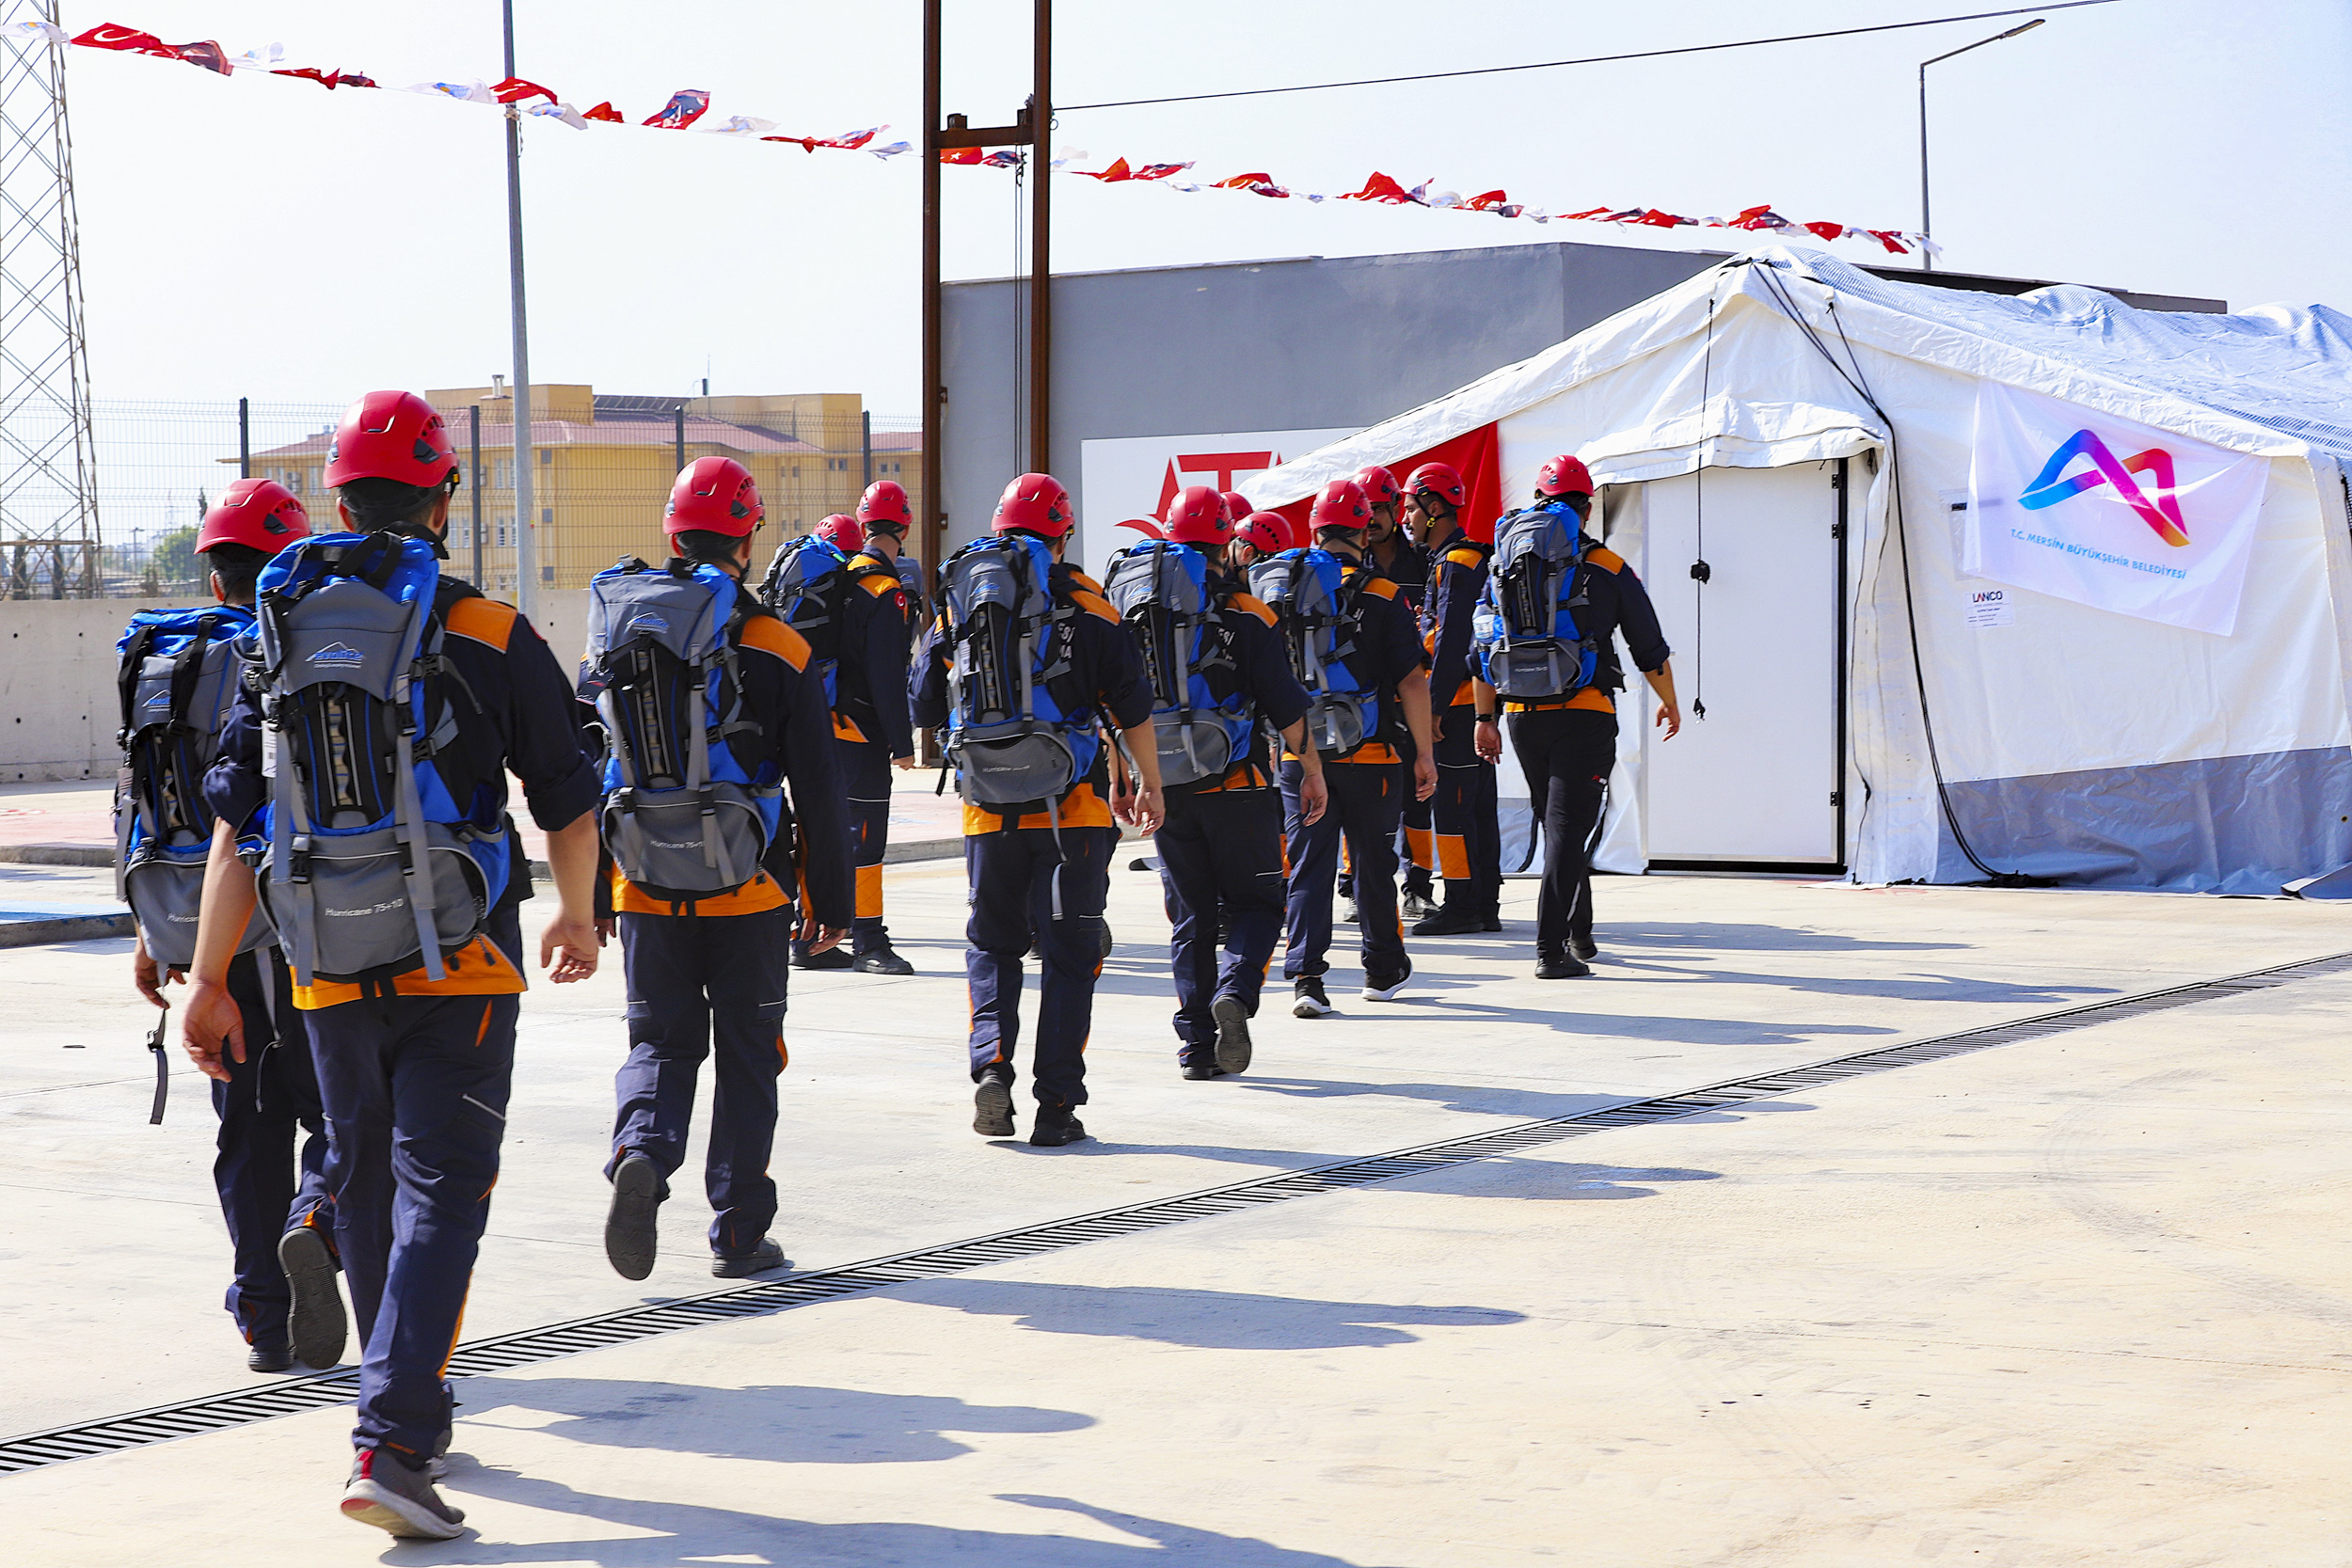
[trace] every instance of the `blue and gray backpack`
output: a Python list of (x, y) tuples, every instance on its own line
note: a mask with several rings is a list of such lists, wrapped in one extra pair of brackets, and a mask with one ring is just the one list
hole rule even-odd
[(1323, 756), (1335, 759), (1348, 755), (1377, 736), (1380, 712), (1378, 692), (1357, 670), (1355, 602), (1361, 589), (1348, 586), (1348, 562), (1328, 550), (1310, 546), (1282, 552), (1258, 561), (1250, 571), (1251, 592), (1273, 610), (1285, 641), (1295, 674), (1309, 692), (1308, 731)]
[(846, 569), (851, 558), (829, 541), (812, 534), (784, 541), (771, 560), (759, 592), (760, 600), (810, 643), (814, 659), (821, 671), (828, 705), (837, 705), (840, 647), (850, 578)]
[(444, 959), (469, 942), (505, 893), (510, 873), (511, 833), (493, 784), (469, 766), (454, 703), (479, 704), (441, 654), (447, 608), (474, 591), (439, 577), (436, 546), (421, 539), (375, 532), (314, 535), (293, 544), (265, 565), (259, 580), (259, 665), (249, 678), (262, 691), (270, 791), (262, 895), (298, 982), (381, 980), (421, 964), (432, 980), (445, 978)]
[(1589, 547), (1580, 516), (1564, 503), (1549, 500), (1506, 515), (1499, 523), (1491, 570), (1474, 619), (1474, 641), (1482, 676), (1505, 699), (1534, 700), (1566, 696), (1592, 685), (1597, 665), (1597, 642), (1581, 629), (1578, 614), (1589, 603), (1581, 568)]
[[(218, 752), (219, 732), (234, 698), (255, 623), (254, 611), (240, 606), (218, 605), (202, 609), (138, 611), (118, 643), (121, 725), (118, 737), (126, 756), (125, 783), (116, 798), (117, 894), (130, 907), (148, 952), (161, 965), (184, 970), (193, 964), (201, 889), (215, 820), (202, 795), (202, 782)], [(273, 939), (269, 917), (257, 907), (236, 951), (246, 951)], [(258, 837), (240, 848), (258, 852)]]
[[(1153, 721), (1162, 784), (1174, 786), (1220, 778), (1248, 749), (1255, 726), (1254, 706), (1239, 689), (1218, 614), (1223, 595), (1212, 582), (1206, 556), (1184, 544), (1152, 539), (1121, 554), (1112, 565), (1104, 592), (1140, 648), (1154, 695)], [(1226, 672), (1222, 681), (1212, 679), (1216, 671)]]
[(1028, 812), (1045, 811), (1058, 828), (1058, 800), (1091, 771), (1102, 753), (1103, 739), (1087, 696), (1073, 689), (1072, 624), (1079, 611), (1068, 590), (1056, 581), (1051, 547), (1042, 540), (1014, 532), (977, 540), (956, 552), (944, 566), (942, 593), (950, 656), (948, 721), (945, 747), (964, 800), (1005, 814), (1008, 828)]
[(740, 626), (755, 604), (732, 574), (713, 564), (673, 560), (660, 568), (631, 557), (592, 578), (583, 695), (595, 701), (610, 743), (601, 821), (604, 843), (624, 875), (652, 895), (683, 904), (730, 892), (755, 879), (783, 822), (783, 794), (777, 762), (765, 756), (748, 770), (735, 751), (735, 736), (758, 737), (763, 728), (746, 713), (739, 663)]

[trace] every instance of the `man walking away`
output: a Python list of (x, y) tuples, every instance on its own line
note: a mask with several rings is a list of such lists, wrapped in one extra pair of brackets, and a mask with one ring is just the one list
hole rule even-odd
[(1415, 936), (1439, 936), (1500, 930), (1501, 857), (1496, 769), (1476, 754), (1471, 654), (1474, 616), (1487, 581), (1492, 519), (1482, 526), (1464, 516), (1468, 487), (1452, 466), (1434, 462), (1422, 465), (1409, 476), (1406, 515), (1421, 533), (1430, 574), (1419, 621), (1429, 656), (1438, 786), (1433, 800), (1435, 859), (1445, 882), (1445, 905), (1412, 927)]
[(912, 515), (905, 491), (897, 482), (882, 479), (866, 487), (853, 519), (862, 535), (848, 567), (849, 587), (844, 609), (841, 673), (834, 721), (855, 867), (855, 912), (850, 962), (858, 972), (897, 976), (914, 974), (914, 966), (893, 949), (884, 919), (882, 870), (887, 846), (893, 768), (911, 770), (915, 765), (914, 739), (905, 695), (914, 612), (900, 574), (900, 559)]
[(994, 512), (992, 536), (962, 546), (942, 569), (941, 611), (909, 671), (912, 717), (917, 725), (942, 727), (963, 802), (969, 901), (967, 965), (975, 1132), (991, 1138), (1013, 1136), (1012, 1092), (1025, 956), (1034, 940), (1041, 955), (1041, 992), (1032, 1058), (1035, 1148), (1061, 1147), (1089, 1136), (1075, 1111), (1087, 1101), (1084, 1055), (1099, 972), (1110, 858), (1119, 836), (1108, 792), (1108, 758), (1098, 713), (1127, 736), (1138, 784), (1119, 807), (1147, 834), (1163, 817), (1150, 684), (1114, 610), (1063, 561), (1074, 516), (1066, 490), (1048, 474), (1025, 474), (1007, 486)]
[[(448, 1441), (452, 1404), (442, 1371), (458, 1334), (505, 1128), (522, 974), (519, 902), (530, 891), (506, 809), (505, 774), (514, 772), (546, 837), (560, 906), (540, 942), (540, 962), (559, 984), (590, 977), (599, 959), (591, 890), (596, 863), (596, 776), (581, 752), (569, 680), (528, 620), (438, 570), (459, 465), (440, 415), (413, 392), (374, 391), (354, 404), (336, 430), (325, 475), (346, 531), (299, 541), (262, 571), (260, 674), (241, 689), (207, 792), (220, 817), (245, 822), (265, 800), (270, 838), (260, 882), (294, 971), (295, 1006), (306, 1011), (327, 1122), (337, 1239), (363, 1345), (352, 1471), (341, 1511), (397, 1535), (451, 1540), (464, 1516), (437, 1496), (426, 1469)], [(192, 1053), (212, 1066), (244, 1046), (242, 1014), (226, 985), (229, 960), (252, 911), (257, 878), (218, 833), (208, 867), (184, 1033)]]
[(1538, 979), (1584, 977), (1594, 956), (1590, 861), (1615, 758), (1617, 729), (1613, 694), (1625, 685), (1613, 644), (1619, 631), (1661, 704), (1656, 721), (1670, 741), (1679, 731), (1679, 714), (1666, 644), (1646, 592), (1629, 563), (1581, 531), (1591, 512), (1593, 482), (1581, 460), (1564, 454), (1543, 466), (1532, 505), (1502, 519), (1481, 614), (1480, 678), (1475, 684), (1477, 752), (1486, 761), (1501, 762), (1497, 697), (1510, 715), (1512, 745), (1528, 783), (1531, 806), (1543, 833), (1545, 863), (1538, 902)]
[[(792, 888), (807, 888), (801, 934), (819, 953), (841, 941), (850, 912), (849, 846), (840, 804), (832, 712), (810, 644), (741, 586), (764, 508), (750, 472), (732, 458), (698, 458), (678, 475), (662, 525), (674, 556), (663, 568), (629, 559), (594, 579), (580, 696), (596, 705), (609, 739), (602, 827), (628, 989), (628, 1055), (618, 1073), (605, 1243), (609, 1260), (625, 1278), (646, 1278), (656, 1259), (658, 1210), (684, 1160), (699, 1068), (716, 1047), (717, 1060), (706, 1171), (712, 1275), (732, 1279), (785, 1266), (781, 1245), (769, 1236), (778, 1199), (768, 1167), (778, 1117), (778, 1078), (788, 1058), (783, 1034), (795, 919)], [(793, 865), (795, 817), (807, 862)]]

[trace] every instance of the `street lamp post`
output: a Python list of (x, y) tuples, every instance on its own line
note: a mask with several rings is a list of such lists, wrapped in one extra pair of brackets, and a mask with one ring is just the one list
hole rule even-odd
[[(2017, 37), (2043, 24), (2045, 18), (2036, 18), (2018, 26), (1922, 62), (1918, 68), (1920, 171), (1921, 217), (1920, 230), (1923, 240), (1931, 235), (1930, 183), (1927, 67), (1994, 42)], [(1933, 251), (1922, 245), (1922, 269), (1933, 270)]]
[[(532, 392), (529, 369), (519, 161), (520, 104), (508, 104), (505, 111), (505, 159), (507, 179), (513, 378), (513, 404), (511, 426), (517, 606), (527, 617), (537, 609), (539, 581), (534, 516)], [(508, 78), (516, 75), (512, 0), (502, 0), (504, 67)]]

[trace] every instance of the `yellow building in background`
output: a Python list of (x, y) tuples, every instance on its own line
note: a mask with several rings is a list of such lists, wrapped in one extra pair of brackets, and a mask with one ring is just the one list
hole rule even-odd
[[(681, 462), (720, 454), (743, 463), (759, 485), (769, 526), (755, 546), (755, 564), (761, 567), (780, 538), (807, 531), (830, 513), (852, 511), (869, 477), (904, 484), (920, 515), (920, 431), (870, 428), (858, 394), (781, 394), (686, 398), (596, 394), (589, 385), (559, 384), (532, 388), (531, 433), (534, 456), (533, 508), (539, 515), (536, 552), (543, 587), (581, 588), (595, 573), (629, 555), (662, 559), (662, 510)], [(496, 379), (490, 387), (429, 390), (424, 395), (443, 414), (466, 470), (452, 508), (449, 545), (452, 572), (467, 577), (493, 596), (512, 597), (516, 590), (513, 449), (514, 398)], [(312, 510), (314, 526), (331, 526), (331, 504), (321, 481), (332, 430), (323, 430), (301, 441), (252, 453), (251, 473), (287, 484)], [(481, 524), (478, 559), (474, 524), (478, 499)], [(477, 424), (481, 462), (471, 462)]]

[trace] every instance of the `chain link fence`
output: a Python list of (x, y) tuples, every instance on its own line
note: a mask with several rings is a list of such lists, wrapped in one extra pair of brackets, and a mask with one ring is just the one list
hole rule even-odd
[[(895, 479), (921, 508), (920, 419), (868, 413), (854, 394), (788, 394), (685, 398), (599, 394), (585, 385), (536, 387), (532, 399), (534, 550), (543, 588), (575, 589), (625, 555), (660, 558), (662, 511), (677, 469), (701, 455), (725, 455), (744, 464), (760, 487), (770, 528), (761, 547), (853, 507), (867, 483)], [(99, 552), (94, 575), (80, 542), (11, 544), (0, 552), (0, 594), (14, 599), (87, 596), (93, 576), (103, 596), (159, 600), (199, 596), (205, 588), (193, 546), (205, 507), (243, 473), (276, 480), (301, 498), (318, 531), (334, 527), (334, 499), (322, 475), (342, 404), (257, 402), (100, 402), (92, 404)], [(514, 398), (496, 385), (427, 393), (443, 414), (463, 467), (448, 535), (452, 569), (496, 597), (517, 593)]]

